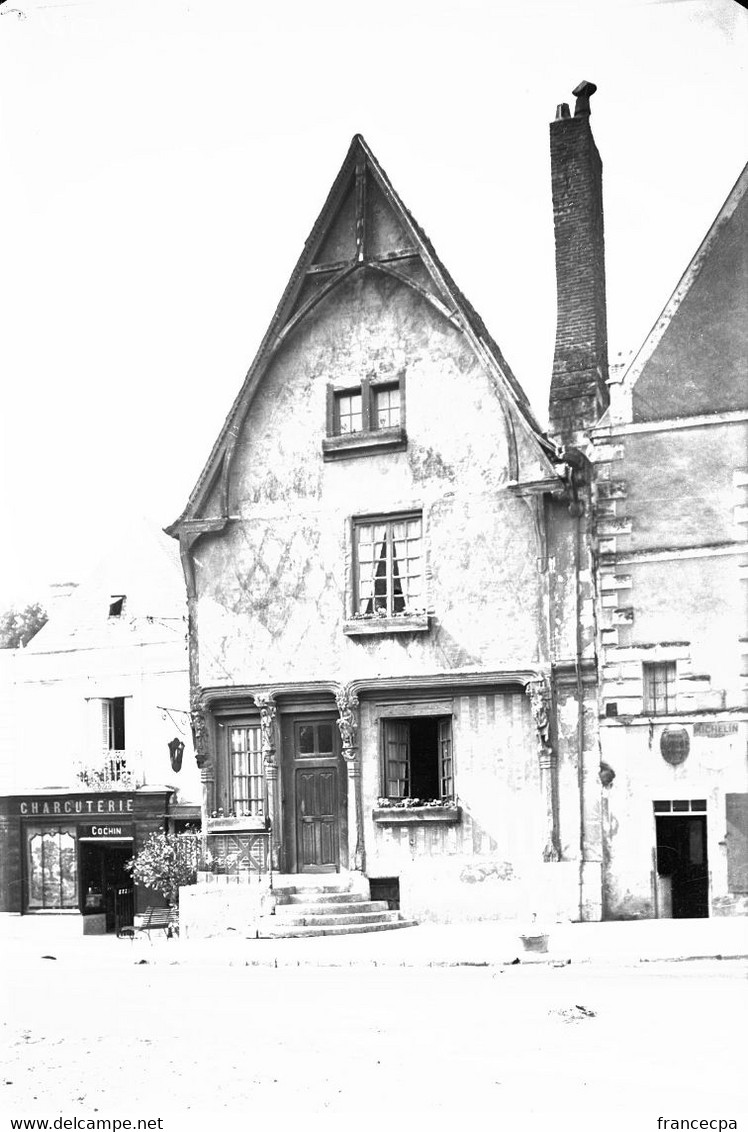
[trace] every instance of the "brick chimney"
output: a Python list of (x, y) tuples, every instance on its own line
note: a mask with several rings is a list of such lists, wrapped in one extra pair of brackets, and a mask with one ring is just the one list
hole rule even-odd
[(607, 406), (609, 398), (606, 382), (608, 373), (602, 187), (602, 164), (590, 127), (590, 98), (597, 88), (593, 83), (583, 82), (572, 91), (577, 100), (573, 117), (566, 103), (558, 105), (555, 119), (550, 126), (550, 138), (557, 286), (557, 325), (549, 408), (549, 436), (561, 446), (576, 446), (585, 430), (594, 424)]

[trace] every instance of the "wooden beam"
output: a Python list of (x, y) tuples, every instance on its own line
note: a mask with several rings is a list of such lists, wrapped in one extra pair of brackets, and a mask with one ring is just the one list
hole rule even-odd
[(451, 310), (436, 296), (419, 283), (390, 266), (373, 260), (370, 266), (384, 274), (396, 279), (416, 291), (456, 328), (461, 329), (461, 324), (455, 310)]
[(273, 347), (274, 351), (297, 324), (341, 281), (357, 269), (357, 264), (348, 263), (346, 267), (323, 285), (318, 292), (310, 297), (278, 332), (276, 342)]
[(306, 268), (306, 275), (327, 274), (339, 271), (346, 267), (353, 266), (356, 262), (355, 259), (326, 263), (312, 264)]
[[(410, 248), (394, 250), (364, 261), (373, 266), (399, 261), (421, 258), (418, 250)], [(309, 265), (305, 270), (305, 275), (331, 274), (352, 266), (357, 262), (356, 258), (328, 263), (317, 263)]]
[(359, 263), (363, 262), (365, 258), (366, 232), (366, 165), (364, 157), (360, 155), (357, 160), (356, 167), (356, 228), (355, 232), (356, 240), (356, 258)]

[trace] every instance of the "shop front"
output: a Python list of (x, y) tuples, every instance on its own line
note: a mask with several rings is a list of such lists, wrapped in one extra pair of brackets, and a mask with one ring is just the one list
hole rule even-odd
[(155, 894), (136, 886), (126, 866), (153, 832), (167, 829), (169, 791), (144, 789), (131, 792), (88, 793), (38, 793), (0, 798), (0, 906), (3, 911), (30, 914), (81, 915), (84, 919), (84, 933), (114, 932), (131, 923), (134, 914), (159, 901)]

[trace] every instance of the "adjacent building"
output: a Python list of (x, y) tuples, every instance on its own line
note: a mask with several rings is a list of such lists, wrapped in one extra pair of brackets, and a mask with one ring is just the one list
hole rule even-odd
[(0, 897), (4, 912), (86, 914), (86, 928), (109, 931), (130, 920), (155, 897), (144, 890), (133, 891), (132, 877), (124, 866), (152, 832), (199, 826), (199, 780), (189, 731), (185, 608), (180, 566), (172, 541), (158, 531), (140, 524), (113, 537), (110, 551), (88, 579), (54, 604), (48, 622), (24, 649), (6, 651), (4, 669), (7, 710), (0, 733), (4, 749), (0, 803)]
[(606, 764), (603, 815), (604, 913), (612, 918), (744, 914), (748, 908), (748, 770), (746, 765), (748, 656), (746, 583), (748, 558), (748, 167), (739, 179), (640, 350), (626, 370), (612, 378), (610, 407), (590, 433), (590, 457), (594, 463), (594, 515), (598, 556), (598, 610), (602, 760)]

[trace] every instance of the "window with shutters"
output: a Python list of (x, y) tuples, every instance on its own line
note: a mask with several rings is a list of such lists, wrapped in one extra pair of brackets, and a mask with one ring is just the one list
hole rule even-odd
[(450, 717), (425, 717), (382, 720), (383, 768), (382, 797), (394, 801), (409, 799), (422, 802), (445, 801), (454, 799), (454, 784), (452, 742), (452, 722)]
[(339, 389), (329, 385), (328, 394), (326, 436), (323, 441), (324, 459), (346, 458), (387, 450), (401, 450), (406, 446), (405, 419), (405, 391), (404, 374), (397, 379), (366, 377), (358, 384)]
[(126, 752), (125, 711), (125, 697), (114, 698), (101, 700), (101, 744), (103, 756), (103, 769), (108, 781), (112, 783), (125, 782), (128, 771)]
[(265, 814), (263, 762), (261, 742), (261, 730), (259, 725), (228, 727), (230, 773), (231, 807), (234, 817), (263, 818)]

